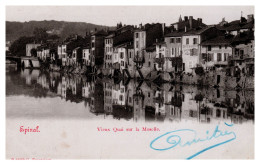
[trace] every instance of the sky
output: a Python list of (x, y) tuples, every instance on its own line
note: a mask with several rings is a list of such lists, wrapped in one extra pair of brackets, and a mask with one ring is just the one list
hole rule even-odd
[(123, 24), (136, 25), (148, 23), (166, 23), (166, 27), (172, 23), (177, 22), (180, 16), (193, 16), (194, 19), (201, 18), (205, 24), (216, 24), (220, 22), (224, 16), (227, 22), (228, 21), (236, 20), (240, 18), (241, 14), (245, 17), (249, 14), (254, 14), (254, 6), (6, 6), (6, 21), (17, 21), (22, 22), (34, 20), (38, 21), (45, 20), (51, 20), (77, 22), (84, 22), (96, 24), (100, 25), (113, 26), (120, 22)]

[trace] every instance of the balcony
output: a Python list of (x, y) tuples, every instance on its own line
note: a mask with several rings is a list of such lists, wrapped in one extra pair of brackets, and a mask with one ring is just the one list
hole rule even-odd
[(154, 62), (160, 64), (164, 64), (165, 60), (164, 58), (154, 58)]

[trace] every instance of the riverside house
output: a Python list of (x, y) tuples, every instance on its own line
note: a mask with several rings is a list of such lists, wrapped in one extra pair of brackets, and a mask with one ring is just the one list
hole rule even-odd
[(193, 73), (194, 69), (199, 66), (200, 66), (202, 58), (201, 57), (201, 43), (206, 40), (207, 40), (223, 34), (215, 27), (213, 26), (207, 26), (209, 27), (199, 28), (193, 29), (183, 34), (182, 39), (182, 51), (183, 67), (183, 71), (186, 73)]

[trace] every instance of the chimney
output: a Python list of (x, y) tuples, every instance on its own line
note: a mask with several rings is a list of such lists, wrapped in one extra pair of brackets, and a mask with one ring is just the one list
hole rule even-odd
[(164, 36), (165, 33), (165, 23), (162, 23), (162, 30)]
[(194, 28), (192, 26), (193, 16), (189, 16), (189, 21), (190, 29)]
[(143, 23), (139, 24), (139, 28), (142, 29), (142, 24)]
[(185, 16), (184, 19), (184, 21), (188, 21), (188, 16)]
[(202, 19), (200, 18), (197, 19), (198, 25), (198, 26), (202, 25)]
[(254, 17), (254, 16), (255, 15), (251, 14), (247, 16), (247, 22), (249, 22), (253, 21)]
[(158, 43), (158, 39), (156, 37), (156, 43)]
[(179, 21), (180, 22), (182, 22), (182, 19), (180, 14)]

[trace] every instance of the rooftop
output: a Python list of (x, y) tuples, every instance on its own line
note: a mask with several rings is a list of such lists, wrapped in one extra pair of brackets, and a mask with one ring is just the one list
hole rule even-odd
[(224, 36), (218, 36), (218, 37), (211, 39), (205, 41), (200, 44), (203, 45), (230, 45), (233, 39), (233, 38), (232, 36), (228, 37)]
[(179, 31), (175, 31), (170, 33), (169, 33), (164, 36), (167, 37), (181, 37), (185, 32), (184, 31), (180, 32)]
[(182, 34), (186, 36), (187, 35), (199, 35), (208, 30), (208, 29), (215, 28), (214, 26), (209, 26), (205, 27), (201, 27), (194, 29), (190, 29), (192, 30), (185, 32), (187, 33)]

